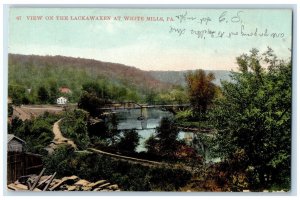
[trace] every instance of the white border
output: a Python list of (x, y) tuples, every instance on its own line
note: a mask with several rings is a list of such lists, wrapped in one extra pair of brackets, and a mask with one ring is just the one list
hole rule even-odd
[[(201, 2), (194, 0), (187, 0), (183, 1), (177, 0), (166, 0), (162, 2), (162, 0), (135, 0), (129, 1), (115, 0), (107, 1), (87, 0), (80, 2), (74, 2), (74, 0), (53, 0), (51, 1), (47, 0), (46, 4), (64, 5), (64, 7), (70, 6), (74, 3), (78, 5), (83, 4), (94, 4), (92, 6), (96, 4), (101, 4), (114, 7), (122, 5), (127, 7), (131, 4), (138, 4), (138, 7), (145, 6), (152, 6), (148, 4), (155, 4), (163, 7), (168, 6), (165, 4), (174, 4), (191, 7), (187, 4), (193, 4), (204, 3), (204, 7), (218, 7), (218, 4), (236, 4), (254, 7), (263, 7), (267, 4), (271, 3), (272, 5), (277, 4), (280, 8), (280, 4), (295, 4), (295, 9), (299, 10), (298, 2), (294, 0), (289, 1), (285, 0), (278, 1), (272, 0), (268, 1), (262, 0), (243, 1), (223, 0), (212, 0)], [(299, 137), (295, 138), (298, 134), (297, 121), (299, 113), (299, 107), (297, 101), (299, 93), (296, 91), (299, 87), (299, 81), (298, 79), (300, 70), (297, 69), (297, 63), (294, 63), (293, 79), (293, 133), (293, 148), (295, 149), (296, 145), (300, 144)], [(1, 88), (0, 109), (0, 129), (3, 136), (6, 132), (6, 119), (7, 113), (6, 108), (7, 86), (7, 68), (2, 66), (1, 73), (2, 86)], [(203, 192), (200, 198), (211, 199), (219, 198), (226, 199), (239, 199), (242, 197), (246, 199), (269, 199), (273, 198), (286, 199), (296, 199), (299, 195), (299, 190), (298, 188), (296, 196), (262, 196), (262, 193), (258, 196), (241, 196), (240, 193), (213, 193), (212, 196), (202, 196)], [(160, 197), (151, 195), (161, 195), (160, 198), (167, 198), (178, 199), (187, 198), (186, 196), (182, 196), (186, 193), (141, 193), (122, 193), (123, 197), (121, 198), (130, 199), (151, 199)], [(4, 0), (0, 9), (0, 14), (3, 22), (3, 6), (6, 4), (17, 4), (25, 6), (29, 4), (37, 4), (41, 5), (41, 1), (35, 0)], [(65, 196), (58, 196), (54, 193), (48, 194), (49, 196), (38, 197), (40, 196), (3, 196), (4, 199), (42, 199), (50, 199), (57, 198), (61, 199)], [(3, 46), (1, 50), (0, 60), (4, 62), (3, 66), (6, 66), (5, 56), (7, 53), (3, 55), (3, 47), (7, 46), (7, 26), (3, 23), (1, 23), (1, 39)], [(295, 51), (293, 55), (294, 56), (293, 61), (295, 62), (299, 54), (297, 50), (298, 43), (297, 36), (294, 34), (294, 40), (293, 47)], [(1, 197), (3, 194), (3, 180), (7, 178), (3, 173), (3, 167), (0, 167), (0, 178)], [(84, 196), (83, 192), (79, 194), (77, 193), (63, 193), (63, 195), (78, 195), (69, 198), (76, 199), (82, 199)], [(293, 167), (299, 166), (299, 148), (296, 149), (297, 156), (292, 159), (298, 163), (293, 163)], [(0, 152), (2, 164), (5, 158), (3, 148), (0, 147)], [(294, 24), (294, 29), (296, 30), (299, 24), (298, 15)], [(92, 199), (107, 198), (103, 196), (87, 196)], [(299, 182), (299, 173), (297, 173), (295, 179), (292, 179), (296, 182)], [(189, 196), (188, 199), (199, 199), (199, 196)], [(0, 144), (4, 145), (3, 137), (0, 136)], [(149, 195), (151, 196), (144, 196), (140, 197), (139, 195)], [(168, 197), (165, 195), (173, 195)], [(205, 194), (209, 195), (209, 193), (203, 193)], [(236, 5), (230, 5), (234, 7)], [(295, 176), (294, 172), (292, 176)], [(113, 198), (109, 196), (108, 196), (108, 198)], [(118, 197), (112, 197), (117, 199)]]

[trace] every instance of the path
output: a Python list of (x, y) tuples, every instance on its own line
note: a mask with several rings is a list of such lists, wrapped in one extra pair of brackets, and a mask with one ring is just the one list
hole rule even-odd
[(50, 145), (46, 148), (49, 153), (51, 153), (56, 149), (58, 145), (65, 144), (71, 145), (74, 149), (77, 149), (77, 147), (73, 140), (69, 139), (64, 137), (61, 132), (59, 127), (59, 123), (60, 123), (62, 119), (61, 119), (54, 123), (53, 128), (54, 139)]
[(74, 148), (76, 149), (77, 147), (75, 143), (70, 139), (64, 137), (61, 132), (59, 126), (59, 124), (62, 119), (58, 120), (58, 121), (54, 123), (53, 128), (53, 132), (55, 136), (54, 138), (54, 142), (59, 143), (57, 144), (66, 143), (70, 145)]

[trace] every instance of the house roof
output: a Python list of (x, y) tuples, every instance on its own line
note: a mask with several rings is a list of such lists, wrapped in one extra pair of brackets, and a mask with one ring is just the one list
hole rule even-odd
[(61, 93), (71, 93), (71, 90), (67, 87), (60, 87), (59, 90)]
[(13, 134), (6, 134), (8, 135), (7, 142), (8, 144), (11, 140), (15, 139), (18, 140), (23, 143), (27, 143), (26, 142)]

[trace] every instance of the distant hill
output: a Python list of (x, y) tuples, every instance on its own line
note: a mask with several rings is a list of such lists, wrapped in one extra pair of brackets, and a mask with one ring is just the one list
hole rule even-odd
[[(9, 54), (9, 66), (14, 65), (20, 67), (33, 66), (37, 68), (64, 68), (74, 70), (82, 70), (86, 72), (90, 76), (100, 76), (105, 78), (110, 81), (120, 84), (130, 85), (142, 89), (148, 89), (163, 90), (171, 88), (174, 85), (185, 85), (185, 80), (184, 75), (189, 71), (144, 71), (134, 67), (116, 63), (105, 62), (92, 59), (76, 58), (72, 57), (58, 56), (47, 56), (29, 55), (13, 54)], [(221, 70), (204, 70), (207, 72), (213, 72), (216, 78), (215, 83), (220, 85), (220, 80), (230, 80), (229, 71)]]
[(165, 89), (169, 88), (173, 85), (167, 82), (163, 82), (153, 77), (147, 72), (134, 67), (128, 66), (121, 64), (106, 62), (99, 61), (91, 59), (76, 58), (72, 57), (58, 56), (49, 56), (27, 55), (13, 54), (9, 54), (9, 65), (28, 66), (33, 66), (42, 68), (45, 67), (56, 67), (72, 69), (78, 69), (86, 71), (89, 74), (95, 76), (101, 76), (107, 79), (121, 84), (124, 83), (134, 85), (141, 88), (146, 88)]
[[(150, 74), (156, 79), (162, 82), (179, 85), (185, 85), (185, 74), (190, 71), (193, 71), (191, 70), (187, 70), (185, 71), (149, 71)], [(231, 80), (230, 76), (231, 72), (230, 71), (222, 70), (205, 70), (207, 74), (208, 73), (210, 72), (214, 73), (216, 79), (215, 79), (214, 83), (218, 85), (221, 85), (221, 80), (225, 81), (229, 81)]]

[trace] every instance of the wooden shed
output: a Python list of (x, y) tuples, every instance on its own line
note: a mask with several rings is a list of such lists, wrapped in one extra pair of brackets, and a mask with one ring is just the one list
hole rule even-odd
[(34, 173), (38, 173), (42, 168), (43, 167), (42, 162), (41, 155), (29, 153), (25, 152), (25, 145), (26, 145), (25, 141), (24, 141), (18, 137), (12, 134), (8, 134), (7, 147), (7, 184), (11, 183), (15, 181), (20, 177), (26, 175)]
[(7, 151), (10, 152), (23, 152), (24, 150), (24, 149), (26, 142), (12, 134), (8, 134), (7, 147)]

